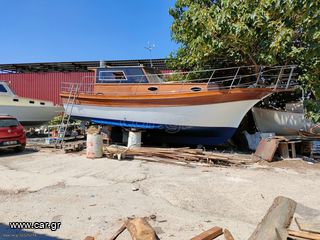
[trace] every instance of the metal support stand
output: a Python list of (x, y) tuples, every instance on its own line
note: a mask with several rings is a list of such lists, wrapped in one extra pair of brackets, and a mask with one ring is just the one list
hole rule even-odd
[(137, 147), (141, 147), (141, 139), (142, 131), (140, 131), (136, 129), (130, 129), (128, 137), (128, 142), (127, 146), (128, 148)]

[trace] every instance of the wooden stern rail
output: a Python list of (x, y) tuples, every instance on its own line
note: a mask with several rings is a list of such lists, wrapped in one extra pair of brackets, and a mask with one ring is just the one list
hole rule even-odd
[(214, 239), (219, 236), (223, 234), (222, 228), (218, 227), (214, 227), (210, 229), (192, 238), (191, 240), (210, 240)]

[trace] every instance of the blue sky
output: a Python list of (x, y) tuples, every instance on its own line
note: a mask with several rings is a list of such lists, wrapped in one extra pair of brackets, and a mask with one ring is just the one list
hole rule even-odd
[(0, 63), (17, 63), (63, 61), (113, 60), (149, 58), (149, 52), (144, 48), (148, 41), (157, 45), (152, 51), (152, 58), (159, 58), (167, 57), (171, 51), (177, 50), (177, 45), (171, 40), (170, 27), (172, 20), (168, 13), (169, 8), (174, 5), (175, 0), (47, 0), (0, 0), (1, 7), (0, 24), (1, 28), (0, 49)]

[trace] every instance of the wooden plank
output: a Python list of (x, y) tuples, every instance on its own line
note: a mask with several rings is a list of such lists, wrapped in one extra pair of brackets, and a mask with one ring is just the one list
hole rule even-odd
[(192, 238), (191, 240), (210, 240), (214, 239), (219, 236), (223, 234), (222, 229), (223, 228), (218, 227), (214, 227), (210, 229)]
[(312, 233), (304, 231), (300, 231), (290, 230), (289, 228), (288, 232), (289, 236), (298, 237), (304, 238), (310, 240), (320, 240), (320, 234)]
[(126, 221), (117, 231), (109, 240), (116, 240), (116, 239), (126, 228)]
[(260, 159), (262, 159), (271, 162), (278, 147), (279, 143), (279, 139), (267, 139), (269, 140), (263, 139), (262, 138), (258, 145), (256, 150), (254, 156)]
[(291, 146), (292, 158), (296, 158), (296, 154), (295, 143), (291, 143)]
[(280, 142), (279, 145), (279, 149), (281, 157), (285, 158), (289, 158), (289, 152), (288, 143), (284, 142)]
[(320, 233), (320, 221), (310, 220), (303, 219), (297, 218), (295, 218), (295, 222), (296, 222), (298, 226), (301, 231), (306, 231), (314, 233)]
[(234, 240), (234, 239), (231, 233), (228, 229), (224, 229), (224, 236), (225, 240)]
[(250, 237), (249, 240), (279, 240), (279, 234), (286, 232), (282, 230), (287, 228), (290, 224), (296, 208), (296, 202), (286, 197), (279, 196), (275, 198), (273, 203), (262, 220), (258, 225), (254, 232)]

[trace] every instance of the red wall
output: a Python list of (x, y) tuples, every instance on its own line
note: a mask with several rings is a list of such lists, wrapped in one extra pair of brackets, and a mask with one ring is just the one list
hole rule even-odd
[(0, 81), (10, 82), (10, 86), (15, 92), (18, 96), (25, 97), (33, 98), (52, 101), (56, 104), (61, 104), (61, 100), (59, 96), (60, 91), (62, 82), (74, 82), (89, 83), (93, 82), (94, 78), (94, 72), (71, 72), (65, 73), (55, 72), (49, 73), (28, 73), (6, 74), (0, 74)]

